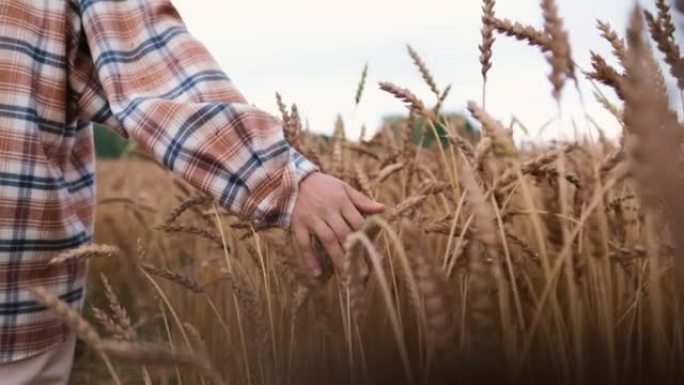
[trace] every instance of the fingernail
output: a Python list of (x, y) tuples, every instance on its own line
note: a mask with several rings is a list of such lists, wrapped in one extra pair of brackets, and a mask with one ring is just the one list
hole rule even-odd
[(321, 269), (318, 267), (316, 267), (312, 269), (312, 273), (313, 277), (318, 278), (322, 273)]

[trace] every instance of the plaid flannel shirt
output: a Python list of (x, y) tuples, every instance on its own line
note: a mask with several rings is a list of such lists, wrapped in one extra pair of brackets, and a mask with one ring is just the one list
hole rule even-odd
[(43, 352), (65, 339), (65, 327), (52, 313), (36, 303), (27, 288), (41, 285), (78, 309), (83, 304), (85, 263), (73, 263), (67, 266), (48, 266), (47, 261), (59, 252), (89, 242), (92, 233), (94, 200), (94, 159), (92, 122), (101, 122), (151, 153), (164, 165), (231, 210), (260, 222), (288, 226), (300, 180), (316, 168), (286, 143), (278, 120), (248, 104), (203, 46), (192, 38), (169, 0), (1, 0), (0, 5), (0, 362), (10, 362)]

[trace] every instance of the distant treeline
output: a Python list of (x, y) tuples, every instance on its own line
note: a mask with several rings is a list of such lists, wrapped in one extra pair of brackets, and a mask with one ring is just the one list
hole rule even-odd
[[(96, 123), (94, 127), (96, 157), (101, 158), (116, 158), (121, 156), (125, 151), (128, 146), (128, 142), (107, 128)], [(451, 127), (455, 128), (461, 136), (472, 139), (476, 139), (479, 135), (479, 131), (462, 115), (458, 114), (443, 115), (441, 121), (448, 121)], [(436, 139), (431, 129), (426, 128), (424, 119), (417, 117), (412, 123), (411, 141), (416, 144), (422, 142), (423, 146), (428, 147), (432, 145)], [(409, 122), (406, 117), (397, 115), (398, 116), (389, 116), (383, 119), (383, 127), (389, 127), (396, 135)], [(439, 141), (445, 141), (446, 131), (440, 122), (436, 127), (437, 134), (441, 137)], [(326, 137), (326, 135), (320, 135)]]

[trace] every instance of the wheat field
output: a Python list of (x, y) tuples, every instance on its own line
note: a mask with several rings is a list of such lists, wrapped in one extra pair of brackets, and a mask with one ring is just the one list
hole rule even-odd
[[(680, 299), (684, 220), (682, 160), (683, 127), (669, 107), (665, 80), (672, 77), (684, 91), (684, 61), (674, 40), (675, 27), (666, 0), (655, 0), (655, 15), (635, 7), (626, 33), (614, 31), (608, 22), (598, 21), (597, 31), (614, 50), (612, 59), (593, 54), (586, 69), (576, 62), (554, 0), (541, 0), (542, 26), (522, 25), (495, 14), (495, 0), (483, 1), (481, 56), (483, 93), (467, 106), (471, 119), (481, 127), (479, 133), (468, 132), (465, 121), (439, 113), (452, 88), (439, 86), (417, 51), (409, 46), (409, 56), (435, 97), (433, 101), (419, 100), (411, 91), (385, 81), (379, 87), (409, 108), (405, 120), (381, 129), (370, 141), (347, 137), (341, 118), (329, 140), (304, 131), (298, 110), (277, 97), (288, 141), (322, 168), (389, 207), (384, 215), (368, 218), (365, 227), (346, 241), (347, 263), (341, 271), (334, 271), (324, 252), (317, 250), (325, 273), (317, 280), (302, 273), (293, 244), (285, 230), (261, 227), (231, 215), (144, 156), (133, 152), (120, 160), (99, 162), (96, 244), (58, 256), (54, 263), (74, 258), (91, 258), (89, 292), (82, 317), (39, 288), (35, 296), (65, 319), (80, 337), (72, 384), (305, 384), (654, 383), (677, 383), (684, 376), (684, 331)], [(581, 139), (571, 142), (523, 144), (514, 142), (511, 129), (486, 108), (486, 78), (493, 65), (505, 65), (505, 57), (491, 61), (496, 37), (512, 37), (538, 48), (549, 64), (550, 97), (558, 99), (577, 82), (591, 82), (597, 89), (596, 101), (611, 112), (624, 130), (620, 141)], [(364, 71), (354, 102), (361, 103), (366, 84)]]

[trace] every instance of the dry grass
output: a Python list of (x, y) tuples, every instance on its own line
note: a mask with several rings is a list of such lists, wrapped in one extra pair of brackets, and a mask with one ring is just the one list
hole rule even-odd
[[(344, 122), (338, 121), (335, 138), (329, 142), (303, 132), (296, 105), (290, 108), (277, 96), (289, 141), (325, 168), (390, 207), (383, 217), (368, 218), (365, 229), (349, 238), (344, 271), (334, 272), (324, 253), (318, 253), (326, 269), (319, 279), (308, 278), (299, 268), (296, 251), (284, 230), (260, 228), (227, 213), (148, 160), (132, 159), (100, 163), (97, 243), (117, 245), (118, 257), (92, 259), (92, 271), (109, 277), (92, 280), (84, 320), (38, 288), (36, 295), (65, 319), (90, 346), (81, 346), (73, 383), (103, 383), (108, 376), (125, 384), (346, 384), (559, 383), (676, 383), (683, 378), (684, 338), (679, 283), (684, 225), (681, 166), (682, 125), (668, 107), (652, 51), (639, 30), (648, 27), (671, 65), (676, 64), (667, 8), (658, 0), (658, 15), (645, 16), (636, 8), (625, 42), (603, 21), (597, 28), (612, 47), (621, 68), (613, 68), (595, 54), (589, 76), (616, 89), (625, 103), (621, 107), (604, 100), (626, 128), (621, 143), (587, 141), (519, 146), (492, 112), (470, 102), (467, 109), (483, 129), (479, 143), (462, 137), (462, 128), (436, 114), (450, 87), (440, 90), (426, 64), (412, 48), (409, 54), (435, 97), (435, 109), (408, 90), (387, 82), (380, 87), (408, 105), (411, 114), (398, 133), (384, 127), (374, 139), (352, 143), (344, 135)], [(575, 77), (567, 36), (553, 1), (543, 1), (544, 28), (538, 29), (494, 17), (494, 1), (484, 1), (482, 54), (483, 76), (490, 69), (493, 31), (531, 42), (550, 60), (552, 95), (559, 99), (564, 82)], [(428, 148), (411, 142), (409, 130), (419, 115), (425, 122), (422, 138), (443, 126), (448, 138)], [(101, 249), (82, 249), (65, 259), (101, 254)], [(365, 70), (354, 101), (360, 102), (366, 76)]]

